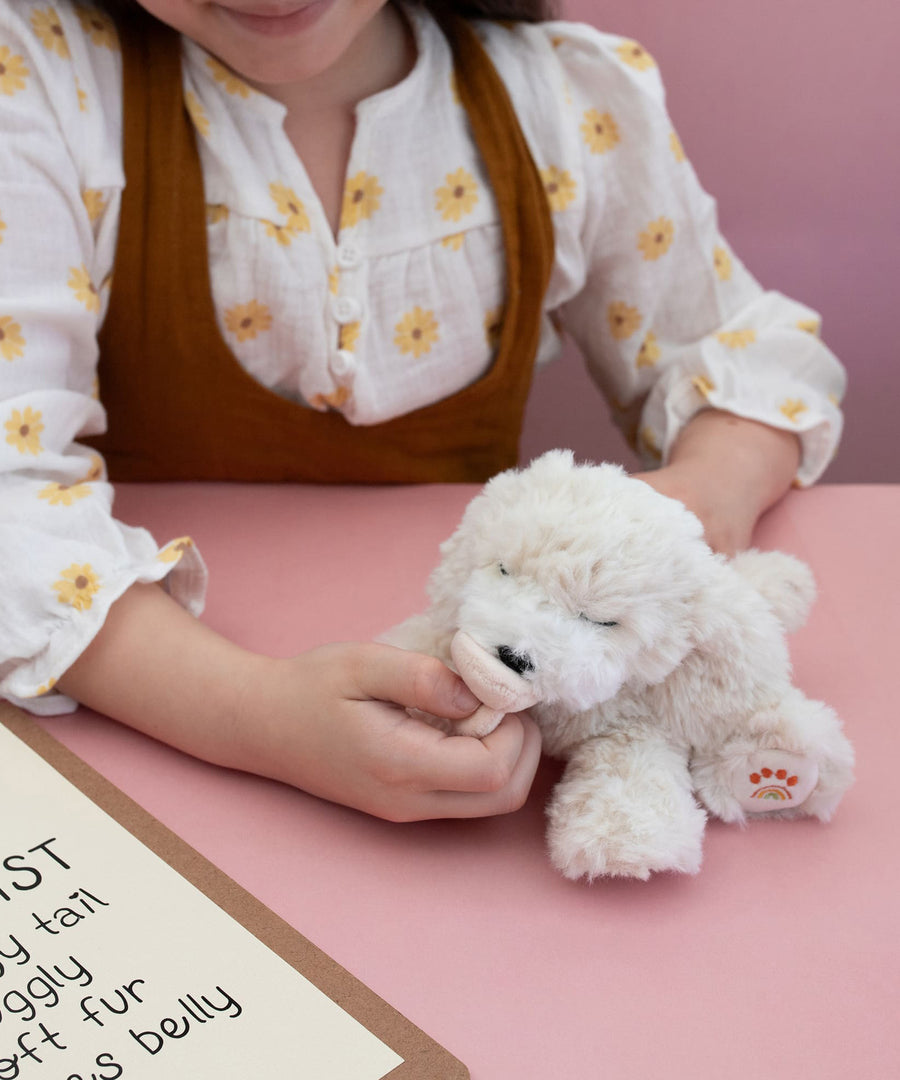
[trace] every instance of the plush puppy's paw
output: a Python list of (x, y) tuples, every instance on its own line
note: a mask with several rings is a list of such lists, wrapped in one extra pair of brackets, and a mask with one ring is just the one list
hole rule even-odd
[(818, 765), (814, 760), (782, 750), (761, 750), (747, 758), (743, 771), (735, 779), (735, 796), (743, 809), (748, 813), (762, 813), (773, 810), (796, 808), (803, 804), (816, 786), (819, 774)]
[(764, 814), (781, 818), (811, 816), (827, 822), (853, 779), (854, 752), (834, 711), (822, 703), (808, 699), (793, 687), (775, 707), (756, 713), (746, 721), (745, 731), (719, 744), (696, 750), (691, 769), (696, 792), (709, 811), (726, 822), (744, 822), (748, 816)]
[(696, 874), (700, 867), (706, 814), (693, 799), (685, 759), (662, 741), (596, 738), (577, 747), (548, 807), (548, 845), (552, 863), (569, 879), (615, 876), (646, 880), (652, 872), (667, 871)]

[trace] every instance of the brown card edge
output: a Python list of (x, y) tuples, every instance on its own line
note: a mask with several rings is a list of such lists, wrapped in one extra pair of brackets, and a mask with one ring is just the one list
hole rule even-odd
[(0, 701), (0, 722), (112, 818), (265, 945), (282, 958), (405, 1060), (387, 1075), (393, 1080), (469, 1080), (470, 1073), (464, 1064), (294, 928), (43, 729), (26, 714), (9, 703)]

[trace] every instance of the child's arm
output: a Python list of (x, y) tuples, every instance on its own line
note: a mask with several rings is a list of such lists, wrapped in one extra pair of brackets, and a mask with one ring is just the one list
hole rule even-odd
[(208, 761), (285, 781), (313, 794), (393, 821), (493, 815), (519, 809), (527, 795), (540, 757), (540, 739), (534, 721), (512, 714), (485, 740), (449, 736), (407, 716), (404, 705), (456, 719), (469, 715), (479, 704), (459, 678), (437, 660), (380, 644), (330, 644), (290, 659), (275, 659), (247, 652), (199, 622), (157, 586), (137, 584), (113, 604), (103, 629), (59, 682), (64, 693), (139, 730)]
[[(663, 466), (650, 483), (683, 499), (703, 520), (713, 545), (727, 551), (748, 544), (757, 516), (796, 480), (801, 486), (814, 483), (830, 463), (841, 433), (845, 372), (819, 336), (821, 320), (814, 311), (776, 291), (765, 290), (746, 269), (720, 232), (715, 200), (704, 191), (675, 134), (656, 64), (638, 45), (582, 27), (549, 30), (559, 39), (554, 50), (570, 91), (570, 142), (574, 148), (571, 202), (556, 212), (557, 246), (575, 292), (559, 309), (563, 324), (577, 342), (619, 420), (648, 465)], [(783, 470), (792, 460), (796, 471), (788, 476)]]
[(795, 434), (708, 408), (697, 414), (681, 433), (670, 455), (668, 465), (637, 476), (664, 494), (682, 501), (703, 523), (707, 540), (714, 550), (730, 555), (750, 546), (753, 530), (760, 516), (788, 491), (796, 474), (800, 459), (800, 442)]

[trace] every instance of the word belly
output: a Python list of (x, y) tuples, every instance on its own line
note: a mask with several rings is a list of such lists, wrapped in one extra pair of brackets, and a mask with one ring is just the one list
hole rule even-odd
[(154, 1056), (163, 1050), (169, 1040), (182, 1040), (200, 1026), (220, 1018), (236, 1019), (244, 1012), (239, 1003), (228, 993), (217, 985), (214, 995), (200, 995), (186, 994), (178, 998), (176, 1002), (182, 1014), (178, 1017), (166, 1016), (150, 1029), (141, 1031), (129, 1029), (129, 1034), (147, 1053)]

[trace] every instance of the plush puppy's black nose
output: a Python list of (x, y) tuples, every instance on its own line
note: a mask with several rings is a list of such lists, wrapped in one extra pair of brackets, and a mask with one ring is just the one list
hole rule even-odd
[(530, 657), (526, 654), (516, 653), (507, 646), (502, 645), (497, 647), (497, 654), (499, 658), (504, 664), (515, 672), (520, 675), (535, 671), (534, 665)]

